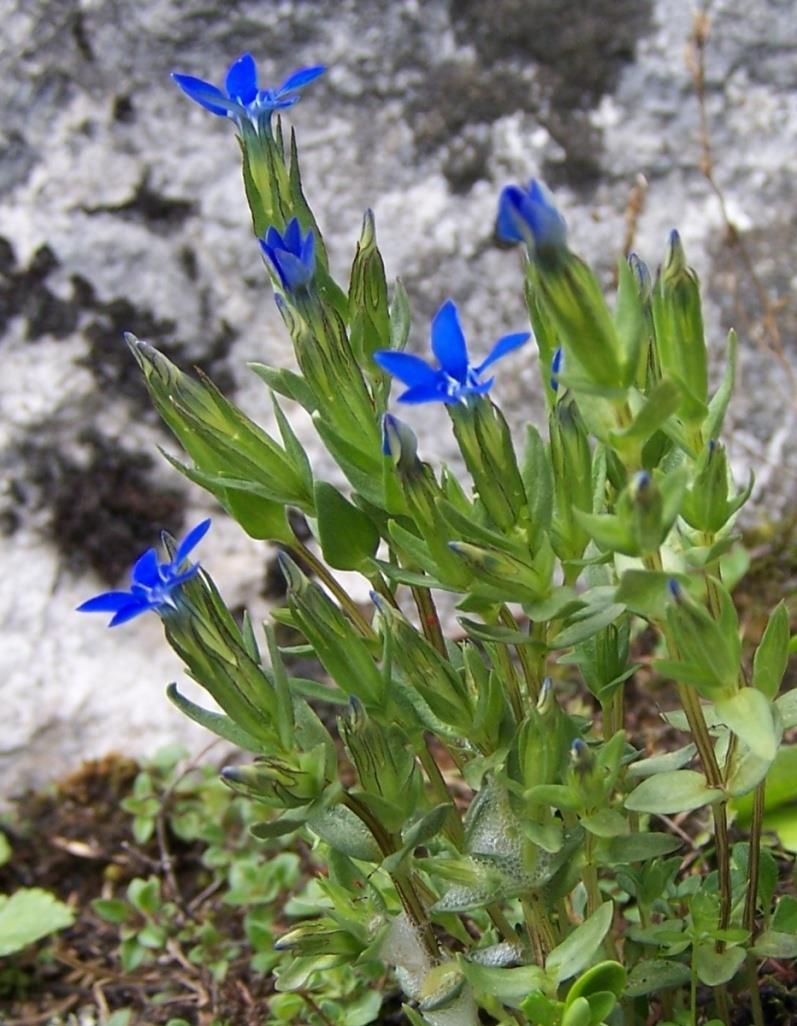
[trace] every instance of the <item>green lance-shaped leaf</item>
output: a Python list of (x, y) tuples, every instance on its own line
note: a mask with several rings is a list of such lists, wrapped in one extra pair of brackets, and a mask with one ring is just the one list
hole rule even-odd
[(325, 560), (331, 567), (341, 570), (357, 570), (376, 553), (380, 539), (379, 533), (371, 518), (350, 502), (332, 485), (325, 482), (315, 482), (315, 500), (319, 539)]
[(528, 263), (531, 292), (537, 299), (565, 351), (565, 362), (567, 369), (590, 383), (613, 390), (622, 388), (624, 383), (623, 355), (619, 338), (598, 282), (593, 273), (581, 259), (566, 249), (558, 260)]
[(526, 442), (521, 469), (521, 474), (528, 502), (528, 533), (531, 546), (536, 550), (539, 546), (543, 536), (549, 532), (552, 520), (554, 497), (554, 477), (550, 458), (539, 432), (533, 425), (527, 425), (526, 434)]
[(496, 671), (488, 669), (480, 652), (472, 642), (465, 642), (462, 648), (466, 686), (471, 695), (477, 696), (472, 727), (469, 735), (481, 751), (488, 754), (495, 751), (505, 740), (514, 726), (512, 721), (504, 685)]
[(789, 616), (785, 601), (781, 601), (770, 616), (768, 623), (754, 656), (752, 685), (770, 700), (774, 700), (778, 693), (788, 664), (790, 632)]
[(394, 662), (406, 680), (423, 698), (434, 714), (447, 724), (467, 732), (472, 724), (474, 712), (473, 700), (463, 679), (448, 659), (444, 658), (409, 622), (401, 612), (374, 594), (384, 630), (390, 634), (394, 643), (392, 649)]
[(642, 781), (626, 799), (625, 806), (629, 811), (670, 814), (687, 811), (721, 800), (724, 796), (722, 790), (709, 787), (703, 774), (690, 770), (677, 770), (657, 774)]
[[(674, 664), (660, 667), (665, 672), (673, 671), (678, 678), (678, 665), (683, 662), (686, 672), (682, 678), (685, 683), (693, 683), (704, 697), (714, 699), (731, 696), (736, 690), (740, 671), (741, 645), (738, 632), (738, 621), (731, 598), (721, 584), (716, 585), (722, 614), (718, 620), (714, 620), (702, 604), (696, 602), (674, 581), (670, 581), (670, 590), (674, 599), (667, 611), (667, 623), (678, 654), (678, 659)], [(689, 679), (688, 666), (697, 668), (701, 681)]]
[(201, 726), (234, 745), (246, 751), (262, 754), (266, 749), (266, 745), (249, 734), (227, 715), (207, 710), (190, 700), (180, 693), (176, 683), (171, 683), (167, 689), (167, 698), (185, 715)]
[(725, 416), (732, 394), (735, 382), (738, 343), (735, 331), (730, 330), (727, 340), (727, 359), (726, 368), (720, 385), (709, 403), (708, 416), (703, 427), (706, 438), (717, 438), (721, 432)]
[(644, 397), (634, 391), (630, 394), (633, 418), (630, 425), (625, 429), (612, 431), (609, 436), (610, 443), (622, 456), (628, 467), (639, 466), (644, 446), (680, 406), (681, 394), (679, 387), (671, 380), (664, 378), (657, 382)]
[(748, 499), (752, 491), (753, 483), (752, 475), (745, 490), (732, 497), (729, 493), (731, 478), (724, 446), (714, 440), (710, 440), (692, 485), (685, 494), (681, 512), (684, 518), (691, 527), (709, 534), (715, 534), (721, 530)]
[(288, 584), (288, 601), (296, 623), (311, 645), (321, 663), (346, 694), (358, 698), (367, 707), (381, 708), (384, 700), (384, 682), (366, 643), (338, 607), (320, 588), (306, 577), (293, 560), (284, 553), (279, 553), (280, 566)]
[(683, 393), (680, 415), (691, 424), (699, 425), (705, 418), (708, 397), (707, 356), (698, 278), (694, 271), (687, 266), (685, 254), (678, 233), (673, 231), (670, 237), (667, 256), (654, 290), (652, 306), (657, 354), (663, 374), (677, 382)]
[(286, 446), (280, 445), (224, 397), (205, 375), (198, 382), (182, 372), (153, 347), (128, 334), (127, 341), (145, 377), (145, 383), (159, 413), (193, 461), (207, 487), (216, 486), (236, 490), (250, 485), (254, 492), (275, 502), (293, 504), (309, 514), (313, 512), (312, 479), (306, 455), (282, 417), (281, 426)]
[(367, 210), (364, 216), (362, 229), (351, 272), (348, 300), (352, 348), (365, 372), (371, 377), (379, 377), (382, 373), (371, 358), (376, 350), (391, 348), (391, 327), (388, 303), (388, 294), (383, 261), (377, 245), (373, 211)]
[(524, 291), (530, 320), (533, 330), (533, 337), (538, 349), (539, 355), (538, 365), (541, 379), (542, 390), (545, 397), (547, 411), (549, 415), (558, 397), (557, 390), (553, 388), (551, 370), (554, 354), (559, 344), (553, 323), (549, 315), (545, 311), (539, 291), (533, 283), (533, 273), (527, 273)]
[(265, 382), (269, 389), (284, 397), (295, 401), (312, 415), (316, 408), (314, 395), (304, 378), (294, 372), (284, 368), (279, 368), (258, 362), (250, 362), (246, 365)]
[(527, 499), (508, 425), (500, 410), (485, 396), (480, 396), (467, 403), (456, 403), (448, 406), (457, 442), (480, 499), (495, 525), (502, 530), (513, 528), (527, 508)]

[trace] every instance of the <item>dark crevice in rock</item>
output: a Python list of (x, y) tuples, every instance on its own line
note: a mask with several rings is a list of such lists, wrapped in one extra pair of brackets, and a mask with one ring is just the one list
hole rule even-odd
[(95, 55), (88, 36), (85, 18), (82, 10), (77, 10), (74, 14), (71, 23), (71, 33), (76, 45), (78, 51), (85, 60), (91, 62), (95, 62)]
[[(177, 323), (169, 318), (160, 318), (150, 309), (136, 305), (126, 298), (100, 299), (90, 281), (75, 273), (68, 278), (68, 293), (65, 299), (55, 292), (47, 279), (61, 268), (58, 258), (49, 246), (42, 246), (34, 254), (27, 268), (19, 268), (11, 244), (0, 237), (0, 337), (13, 317), (23, 317), (26, 340), (34, 344), (45, 337), (64, 339), (79, 332), (88, 343), (88, 353), (77, 362), (89, 369), (101, 387), (129, 400), (145, 415), (155, 418), (139, 370), (123, 342), (124, 332), (130, 332), (156, 345), (167, 356), (186, 369), (192, 364), (200, 365), (223, 391), (234, 390), (234, 380), (226, 361), (238, 332), (222, 319), (204, 346), (200, 348), (193, 339), (190, 346), (177, 338)], [(202, 295), (203, 323), (213, 323), (210, 297)]]
[(153, 459), (148, 455), (125, 451), (118, 442), (89, 427), (76, 439), (86, 458), (83, 462), (64, 452), (58, 443), (64, 431), (61, 424), (54, 422), (37, 425), (6, 457), (10, 483), (1, 515), (7, 530), (20, 522), (22, 515), (45, 509), (50, 511), (43, 530), (64, 558), (67, 569), (79, 573), (91, 568), (109, 585), (119, 581), (142, 551), (153, 543), (162, 528), (178, 535), (182, 529), (185, 500), (182, 491), (157, 485), (152, 477)]
[(188, 201), (165, 196), (151, 189), (146, 173), (131, 198), (119, 204), (109, 204), (83, 208), (88, 215), (111, 214), (133, 222), (142, 223), (159, 234), (168, 234), (181, 225), (194, 213), (195, 205)]
[(112, 115), (115, 121), (125, 124), (132, 123), (136, 118), (136, 111), (133, 103), (131, 97), (124, 95), (115, 97), (112, 109)]
[(601, 176), (601, 135), (587, 117), (605, 95), (616, 88), (622, 68), (633, 59), (637, 40), (650, 29), (652, 0), (584, 0), (576, 17), (563, 15), (560, 0), (496, 0), (488, 5), (479, 0), (449, 0), (449, 15), (459, 44), (476, 50), (477, 59), (447, 60), (428, 70), (409, 98), (409, 114), (420, 152), (443, 148), (443, 170), (454, 191), (464, 191), (486, 174), (488, 150), (472, 140), (473, 127), (490, 124), (502, 116), (521, 111), (534, 114), (564, 151), (564, 159), (549, 162), (543, 170), (550, 182), (589, 187)]

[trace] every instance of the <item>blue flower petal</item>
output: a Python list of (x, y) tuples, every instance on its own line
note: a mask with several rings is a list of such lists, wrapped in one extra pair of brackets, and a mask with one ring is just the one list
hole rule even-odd
[(241, 104), (225, 96), (220, 89), (210, 83), (195, 77), (172, 72), (172, 78), (181, 89), (193, 100), (212, 113), (218, 116), (226, 116), (231, 113), (238, 115), (247, 113)]
[(112, 591), (100, 594), (88, 600), (77, 607), (76, 611), (85, 612), (117, 612), (131, 603), (131, 597), (130, 592)]
[(524, 222), (520, 211), (523, 195), (522, 190), (513, 184), (504, 188), (500, 194), (496, 230), (499, 237), (504, 241), (514, 243), (525, 241), (522, 226)]
[(172, 565), (175, 567), (179, 567), (206, 534), (210, 528), (212, 522), (211, 518), (207, 518), (195, 526), (178, 545)]
[(152, 609), (156, 608), (155, 605), (145, 600), (139, 601), (132, 601), (127, 605), (119, 610), (109, 623), (108, 627), (114, 627), (124, 623)]
[(398, 396), (398, 401), (408, 404), (419, 404), (427, 402), (443, 402), (447, 404), (452, 404), (459, 401), (459, 394), (451, 395), (446, 391), (444, 380), (441, 380), (436, 386), (424, 385), (413, 386)]
[(503, 357), (521, 346), (530, 339), (530, 332), (505, 335), (496, 342), (488, 355), (482, 363), (475, 368), (475, 373), (480, 376), (484, 370)]
[(132, 583), (146, 589), (153, 588), (164, 582), (161, 574), (155, 548), (149, 548), (136, 562), (131, 573)]
[(435, 316), (431, 330), (431, 343), (433, 351), (444, 371), (450, 376), (464, 384), (467, 378), (468, 364), (468, 357), (465, 339), (459, 320), (457, 309), (453, 301), (447, 300)]
[(291, 74), (276, 91), (276, 97), (302, 88), (317, 78), (326, 71), (326, 66), (313, 66), (306, 68), (298, 69)]
[(474, 382), (462, 389), (462, 394), (474, 394), (479, 395), (486, 394), (492, 387), (496, 378), (492, 377), (483, 382)]
[(286, 250), (298, 255), (301, 249), (302, 243), (301, 228), (298, 220), (295, 216), (286, 225), (283, 235), (283, 245)]
[(275, 249), (273, 261), (284, 288), (290, 291), (294, 291), (307, 284), (312, 277), (312, 270), (307, 268), (303, 263), (300, 257), (284, 249)]
[(225, 81), (225, 87), (229, 97), (238, 100), (247, 106), (255, 100), (258, 94), (256, 64), (251, 54), (247, 53), (241, 56), (229, 67)]
[(406, 385), (412, 387), (419, 386), (437, 390), (439, 380), (443, 380), (441, 373), (430, 366), (419, 357), (411, 354), (389, 350), (378, 350), (373, 355), (374, 361), (386, 372), (396, 377)]
[(311, 230), (301, 246), (301, 251), (300, 258), (303, 264), (309, 268), (315, 268), (315, 236)]
[[(283, 242), (282, 237), (279, 232), (274, 226), (270, 226), (267, 231), (264, 242), (266, 246), (272, 249), (282, 246)], [(263, 241), (261, 241), (261, 245), (263, 245)]]
[(302, 97), (297, 93), (295, 93), (287, 96), (274, 99), (267, 104), (268, 108), (274, 111), (286, 109), (296, 104)]

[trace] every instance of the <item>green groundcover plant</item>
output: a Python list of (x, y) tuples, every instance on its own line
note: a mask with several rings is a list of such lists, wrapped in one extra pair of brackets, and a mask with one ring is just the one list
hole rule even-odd
[[(167, 640), (221, 711), (199, 707), (172, 685), (168, 696), (184, 713), (253, 757), (224, 771), (225, 783), (258, 802), (263, 816), (251, 829), (262, 840), (303, 832), (325, 869), (304, 918), (275, 941), (284, 954), (278, 985), (286, 993), (332, 968), (385, 965), (395, 970), (411, 1026), (474, 1026), (481, 1022), (574, 1026), (612, 1024), (730, 1022), (731, 1002), (745, 991), (756, 1026), (764, 1024), (757, 980), (760, 960), (797, 955), (797, 900), (775, 897), (775, 862), (761, 842), (765, 786), (787, 727), (797, 724), (795, 692), (779, 695), (789, 653), (789, 619), (783, 602), (772, 613), (749, 670), (742, 662), (739, 622), (732, 600), (734, 518), (752, 490), (735, 486), (720, 436), (734, 381), (736, 340), (728, 337), (725, 375), (711, 392), (698, 281), (675, 231), (655, 276), (635, 254), (619, 263), (616, 296), (610, 308), (594, 273), (568, 246), (565, 223), (543, 185), (507, 186), (498, 199), (497, 234), (519, 247), (531, 332), (512, 333), (471, 358), (454, 302), (443, 302), (431, 325), (432, 362), (404, 352), (410, 329), (408, 298), (400, 283), (388, 287), (371, 214), (366, 213), (346, 289), (333, 279), (321, 233), (303, 191), (295, 133), (286, 136), (280, 115), (324, 69), (298, 69), (276, 90), (259, 89), (253, 58), (245, 54), (230, 66), (223, 88), (183, 74), (173, 78), (191, 99), (236, 126), (255, 235), (297, 359), (295, 369), (252, 364), (272, 396), (277, 435), (255, 424), (204, 376), (184, 373), (146, 342), (127, 336), (155, 406), (184, 452), (168, 460), (191, 481), (208, 490), (252, 538), (279, 544), (288, 604), (262, 626), (232, 617), (209, 574), (188, 560), (210, 521), (138, 559), (129, 589), (96, 596), (80, 609), (111, 613), (114, 626), (152, 609), (161, 617)], [(635, 670), (630, 643), (642, 627), (656, 637), (652, 667), (676, 686), (681, 707), (667, 717), (686, 737), (682, 748), (652, 753), (635, 750), (626, 734), (624, 691)], [(523, 359), (534, 344), (548, 416), (547, 438), (532, 424), (517, 441), (489, 394), (498, 361)], [(438, 403), (442, 431), (447, 414), (468, 477), (423, 462), (423, 442), (388, 408), (393, 377), (404, 385), (399, 403)], [(282, 405), (285, 398), (304, 409), (348, 486), (318, 479)], [(275, 626), (293, 627), (331, 679), (326, 688), (290, 676)], [(567, 712), (553, 683), (559, 663), (576, 667), (599, 712), (593, 719)], [(694, 810), (713, 826), (694, 841), (698, 856), (684, 869), (677, 835), (657, 829), (660, 817)], [(748, 842), (730, 845), (728, 802), (752, 794)], [(353, 603), (334, 571), (356, 571), (371, 583), (372, 611)], [(440, 591), (456, 596), (457, 638), (447, 637), (434, 602)], [(318, 694), (339, 708), (336, 732), (323, 724), (313, 706)], [(317, 545), (300, 540), (291, 511), (304, 514)]]

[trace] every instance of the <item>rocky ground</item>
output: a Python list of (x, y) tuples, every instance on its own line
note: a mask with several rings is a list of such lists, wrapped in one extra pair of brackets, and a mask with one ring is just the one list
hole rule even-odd
[[(425, 347), (428, 318), (447, 295), (458, 301), (475, 350), (525, 323), (516, 255), (498, 247), (493, 233), (496, 195), (503, 184), (541, 174), (556, 191), (576, 245), (610, 280), (612, 264), (629, 240), (652, 265), (660, 259), (668, 230), (677, 225), (708, 291), (707, 319), (718, 354), (732, 323), (742, 338), (742, 370), (733, 419), (733, 456), (738, 473), (757, 471), (756, 513), (781, 518), (797, 494), (794, 393), (796, 212), (793, 158), (797, 141), (797, 20), (790, 0), (715, 0), (702, 22), (684, 0), (584, 0), (569, 12), (561, 0), (269, 0), (233, 0), (223, 5), (181, 0), (0, 0), (0, 436), (0, 631), (0, 676), (5, 711), (0, 760), (6, 794), (114, 746), (140, 754), (177, 735), (202, 743), (161, 695), (163, 684), (180, 674), (152, 616), (109, 634), (97, 619), (74, 617), (77, 602), (113, 583), (163, 526), (178, 532), (211, 509), (203, 495), (176, 479), (157, 454), (162, 435), (120, 337), (126, 329), (154, 342), (184, 365), (199, 364), (267, 424), (270, 412), (260, 383), (244, 369), (249, 358), (290, 365), (291, 356), (249, 228), (231, 127), (191, 104), (168, 79), (174, 69), (220, 81), (230, 60), (251, 49), (271, 86), (297, 66), (324, 62), (331, 68), (295, 110), (307, 192), (330, 245), (333, 266), (345, 277), (364, 205), (373, 207), (389, 275), (403, 277), (414, 305), (416, 348)], [(231, 603), (263, 604), (268, 556), (219, 517), (201, 552)], [(530, 355), (499, 381), (496, 392), (516, 425), (537, 411), (534, 363)], [(452, 457), (452, 442), (438, 410), (412, 411), (426, 456)], [(308, 424), (298, 424), (310, 451), (324, 464)]]

